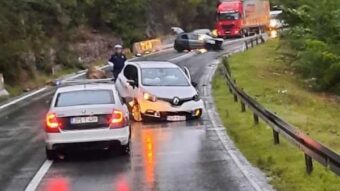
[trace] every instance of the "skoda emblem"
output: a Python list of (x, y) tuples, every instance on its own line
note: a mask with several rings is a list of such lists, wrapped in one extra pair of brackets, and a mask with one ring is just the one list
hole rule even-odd
[(177, 97), (176, 96), (173, 100), (173, 104), (176, 105), (178, 105), (180, 101), (181, 100)]

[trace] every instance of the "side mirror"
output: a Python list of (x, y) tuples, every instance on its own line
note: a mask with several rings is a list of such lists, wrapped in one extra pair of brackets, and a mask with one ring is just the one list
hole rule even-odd
[(135, 81), (133, 80), (127, 80), (127, 83), (134, 88), (138, 86), (137, 85)]
[(191, 82), (192, 86), (196, 88), (198, 85), (199, 84), (195, 82)]

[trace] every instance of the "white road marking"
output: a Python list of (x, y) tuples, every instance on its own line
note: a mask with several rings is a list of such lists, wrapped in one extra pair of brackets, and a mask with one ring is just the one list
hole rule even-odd
[[(265, 188), (261, 188), (261, 187), (254, 179), (251, 172), (246, 165), (242, 163), (238, 156), (234, 152), (234, 150), (228, 141), (227, 141), (222, 137), (224, 136), (228, 136), (225, 130), (223, 131), (217, 130), (222, 126), (219, 124), (217, 124), (217, 120), (218, 121), (215, 117), (214, 112), (216, 112), (214, 108), (215, 106), (211, 109), (206, 109), (207, 112), (210, 120), (215, 131), (220, 141), (227, 152), (238, 168), (254, 189), (256, 191), (261, 191), (268, 190)], [(210, 70), (209, 74), (208, 74), (206, 79), (203, 79), (207, 82), (205, 83), (212, 81), (214, 75), (216, 70), (217, 70), (217, 66), (213, 67), (215, 68), (209, 68)], [(213, 102), (213, 98), (211, 94), (211, 90), (212, 88), (210, 83), (208, 87), (204, 87), (204, 93), (208, 95)], [(210, 100), (205, 99), (204, 102), (206, 106), (212, 104), (208, 101)]]
[[(233, 153), (231, 148), (229, 148), (228, 144), (225, 142), (224, 142), (221, 134), (221, 131), (216, 131), (217, 134), (221, 142), (228, 154), (228, 156), (229, 154), (236, 165), (240, 170), (245, 177), (249, 182), (253, 188), (257, 191), (263, 191), (259, 185), (253, 180), (251, 176), (249, 176), (250, 172), (246, 169), (237, 156)], [(211, 110), (209, 110), (208, 113), (210, 119), (214, 127), (215, 127), (219, 126), (216, 124), (215, 118), (214, 118)], [(225, 132), (223, 131), (222, 131), (223, 134)], [(208, 104), (207, 102), (206, 104)]]
[(167, 61), (172, 62), (179, 62), (183, 60), (191, 57), (197, 54), (193, 52), (189, 52), (189, 53), (176, 57), (169, 60)]
[(28, 98), (33, 96), (46, 90), (47, 88), (48, 87), (43, 87), (45, 88), (42, 88), (38, 90), (24, 96), (10, 102), (0, 106), (0, 110), (2, 110), (21, 101)]
[(52, 166), (53, 162), (54, 161), (46, 160), (37, 172), (34, 177), (30, 182), (25, 189), (25, 191), (35, 191), (38, 187), (41, 181), (48, 171), (51, 166)]

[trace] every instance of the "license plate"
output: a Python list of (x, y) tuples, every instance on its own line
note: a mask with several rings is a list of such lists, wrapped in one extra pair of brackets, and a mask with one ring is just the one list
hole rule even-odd
[(186, 116), (168, 116), (167, 119), (169, 121), (185, 121), (186, 120)]
[(98, 117), (96, 116), (91, 116), (89, 117), (79, 117), (71, 118), (71, 124), (81, 124), (94, 123), (98, 123)]

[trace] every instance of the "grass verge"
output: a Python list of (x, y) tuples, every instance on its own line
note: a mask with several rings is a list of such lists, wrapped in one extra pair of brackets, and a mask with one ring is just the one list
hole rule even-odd
[[(339, 139), (340, 131), (338, 125), (340, 121), (336, 116), (340, 109), (339, 104), (334, 97), (327, 95), (310, 92), (304, 86), (304, 85), (294, 73), (290, 71), (286, 64), (281, 61), (277, 52), (278, 41), (274, 40), (243, 53), (236, 54), (229, 59), (229, 62), (233, 76), (237, 80), (237, 84), (266, 107), (273, 111), (278, 113), (281, 117), (291, 123), (318, 140), (338, 151), (340, 150), (340, 143)], [(315, 169), (312, 175), (307, 175), (305, 171), (304, 157), (302, 152), (281, 137), (281, 145), (273, 145), (272, 130), (262, 122), (259, 126), (254, 126), (251, 112), (241, 113), (240, 103), (236, 104), (228, 90), (223, 76), (217, 71), (213, 81), (213, 94), (219, 114), (229, 134), (242, 152), (253, 165), (258, 167), (265, 172), (276, 189), (280, 191), (335, 191), (340, 189), (340, 179), (333, 173), (315, 162)]]

